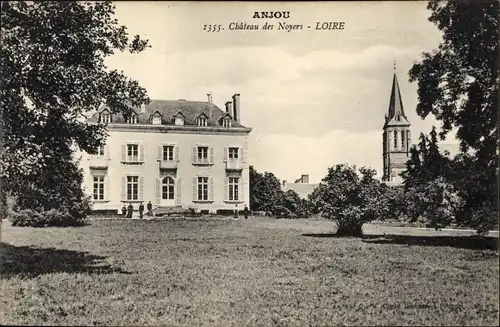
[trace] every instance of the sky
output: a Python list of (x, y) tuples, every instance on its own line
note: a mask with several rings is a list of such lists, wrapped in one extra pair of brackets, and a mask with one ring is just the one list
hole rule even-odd
[[(431, 116), (423, 120), (414, 112), (418, 101), (417, 84), (409, 82), (408, 72), (423, 53), (436, 49), (441, 39), (441, 33), (428, 19), (430, 13), (424, 1), (392, 2), (366, 1), (360, 2), (139, 2), (116, 2), (116, 17), (120, 24), (126, 25), (129, 33), (149, 39), (151, 48), (139, 54), (119, 53), (107, 59), (106, 63), (110, 69), (119, 69), (145, 87), (151, 99), (207, 101), (207, 93), (212, 92), (213, 102), (225, 111), (225, 104), (236, 93), (241, 94), (241, 124), (253, 129), (249, 136), (249, 161), (259, 172), (270, 171), (282, 180), (292, 181), (307, 173), (312, 183), (317, 183), (326, 175), (328, 167), (343, 163), (370, 167), (377, 170), (379, 178), (382, 173), (382, 128), (388, 107), (395, 62), (405, 112), (411, 124), (412, 142), (416, 144), (419, 133), (428, 133), (433, 125), (441, 125)], [(265, 24), (275, 24), (274, 30), (229, 30), (229, 23)], [(290, 11), (288, 19), (253, 19), (255, 11)], [(344, 22), (344, 30), (315, 30), (316, 22)], [(453, 134), (441, 144), (453, 153), (457, 150), (457, 142)], [(303, 30), (277, 30), (279, 22), (303, 26)], [(218, 32), (203, 31), (204, 25), (220, 25), (225, 29)]]

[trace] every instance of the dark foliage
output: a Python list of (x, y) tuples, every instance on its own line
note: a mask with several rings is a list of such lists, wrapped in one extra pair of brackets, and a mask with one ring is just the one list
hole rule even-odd
[(325, 218), (335, 221), (337, 225), (337, 235), (346, 235), (361, 236), (363, 224), (377, 219), (378, 220), (386, 219), (387, 215), (391, 214), (391, 202), (394, 197), (389, 188), (374, 178), (376, 173), (373, 169), (361, 168), (359, 170), (354, 166), (340, 164), (329, 168), (327, 176), (323, 178), (318, 191), (310, 196), (314, 201), (313, 207)]
[[(419, 100), (416, 112), (423, 118), (432, 113), (442, 124), (439, 137), (443, 140), (452, 128), (456, 129), (460, 145), (461, 153), (447, 162), (442, 162), (432, 148), (436, 144), (432, 139), (437, 136), (431, 134), (431, 146), (427, 146), (428, 139), (421, 138), (420, 147), (413, 149), (405, 185), (425, 184), (438, 176), (442, 178), (442, 182), (451, 184), (461, 200), (461, 206), (454, 214), (458, 223), (475, 228), (482, 233), (498, 224), (498, 101), (499, 69), (498, 63), (499, 53), (499, 1), (453, 1), (449, 2), (431, 1), (428, 6), (431, 12), (430, 20), (443, 32), (443, 39), (438, 48), (431, 53), (424, 53), (422, 59), (414, 65), (410, 71), (410, 81), (417, 81)], [(415, 193), (426, 194), (424, 190)]]
[[(94, 154), (98, 146), (103, 145), (107, 136), (104, 124), (88, 124), (85, 118), (102, 105), (107, 105), (114, 112), (127, 112), (130, 104), (136, 106), (149, 102), (145, 90), (135, 81), (129, 79), (119, 72), (107, 70), (103, 60), (117, 51), (139, 52), (148, 47), (148, 42), (137, 37), (130, 39), (124, 26), (119, 25), (114, 17), (114, 5), (109, 1), (100, 2), (54, 1), (17, 2), (3, 1), (1, 5), (1, 39), (0, 62), (1, 74), (0, 93), (2, 142), (0, 152), (0, 175), (3, 194), (7, 193), (17, 198), (16, 209), (18, 215), (28, 217), (24, 209), (29, 209), (47, 216), (54, 216), (52, 208), (59, 212), (58, 218), (72, 216), (75, 222), (81, 218), (84, 196), (81, 191), (82, 177), (71, 155), (77, 148)], [(33, 220), (39, 220), (39, 216), (33, 216)]]
[(280, 218), (307, 218), (311, 216), (310, 207), (308, 201), (300, 198), (298, 194), (293, 190), (283, 191), (281, 185), (281, 181), (273, 174), (268, 172), (260, 173), (252, 166), (250, 166), (250, 207), (252, 211), (260, 211), (271, 212), (273, 216)]

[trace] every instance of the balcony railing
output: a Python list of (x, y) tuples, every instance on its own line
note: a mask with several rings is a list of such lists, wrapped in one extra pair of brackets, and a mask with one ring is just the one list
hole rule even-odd
[(239, 160), (229, 160), (227, 161), (226, 162), (226, 170), (240, 171), (243, 170), (243, 163)]
[(178, 167), (178, 161), (176, 160), (167, 160), (169, 161), (164, 160), (160, 160), (160, 169), (177, 169)]
[(91, 157), (90, 162), (90, 167), (93, 168), (107, 168), (108, 166), (108, 159), (104, 157)]
[(212, 164), (209, 159), (210, 158), (201, 158), (197, 157), (196, 159), (195, 157), (193, 164), (196, 165), (208, 165)]

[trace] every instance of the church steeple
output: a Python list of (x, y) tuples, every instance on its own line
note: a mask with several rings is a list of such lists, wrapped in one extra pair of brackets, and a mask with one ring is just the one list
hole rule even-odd
[(405, 114), (402, 99), (399, 85), (398, 80), (396, 73), (396, 67), (394, 61), (394, 72), (391, 91), (389, 104), (388, 111), (385, 117), (385, 124), (384, 129), (388, 125), (405, 125), (409, 123)]
[(401, 182), (400, 173), (405, 170), (407, 161), (409, 157), (409, 150), (411, 145), (410, 124), (405, 114), (399, 85), (396, 73), (395, 61), (394, 64), (394, 72), (388, 110), (385, 116), (385, 121), (383, 129), (383, 150), (384, 170), (383, 181)]

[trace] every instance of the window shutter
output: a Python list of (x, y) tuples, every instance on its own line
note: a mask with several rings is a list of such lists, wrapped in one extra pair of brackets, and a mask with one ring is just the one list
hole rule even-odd
[(244, 191), (243, 193), (244, 187), (244, 180), (242, 176), (238, 181), (238, 200), (240, 201), (244, 201)]
[(144, 177), (140, 176), (142, 177), (139, 177), (139, 200), (143, 201), (144, 197)]
[(192, 163), (195, 164), (197, 163), (197, 149), (198, 148), (194, 147), (192, 149)]
[(213, 147), (209, 147), (209, 163), (212, 164), (214, 163), (214, 149)]
[(105, 145), (105, 155), (106, 159), (108, 159), (109, 161), (110, 157), (110, 149), (109, 145)]
[(139, 147), (139, 161), (144, 162), (144, 156), (145, 148), (144, 144), (140, 144)]
[(110, 200), (109, 193), (110, 189), (109, 176), (107, 175), (105, 175), (104, 188), (104, 200)]
[(228, 151), (228, 147), (225, 147), (224, 150), (224, 161), (228, 161), (229, 160)]
[(158, 152), (157, 157), (158, 155), (157, 159), (160, 160), (162, 160), (163, 155), (162, 157), (163, 152), (162, 154), (163, 147), (164, 146), (160, 145), (158, 147)]
[(209, 195), (209, 201), (213, 201), (214, 199), (214, 188), (213, 177), (209, 177), (209, 192), (208, 197)]
[(193, 177), (193, 201), (194, 201), (198, 199), (197, 196), (197, 178), (195, 177)]
[(181, 178), (178, 178), (176, 184), (176, 205), (181, 205), (181, 193), (182, 189)]
[(127, 146), (126, 144), (122, 144), (122, 162), (126, 162), (127, 160), (126, 161), (127, 157), (126, 157), (127, 155)]
[(174, 159), (177, 163), (179, 160), (179, 148), (180, 147), (176, 146), (174, 148)]
[(128, 177), (124, 176), (122, 178), (121, 191), (122, 189), (121, 196), (122, 201), (124, 201), (128, 198), (125, 197), (127, 196), (126, 191), (126, 186), (127, 178)]
[(225, 200), (229, 200), (229, 179), (227, 176), (225, 179), (224, 194), (224, 198)]
[(160, 178), (156, 178), (156, 190), (155, 194), (156, 198), (156, 205), (160, 205), (161, 204), (162, 190), (162, 182)]

